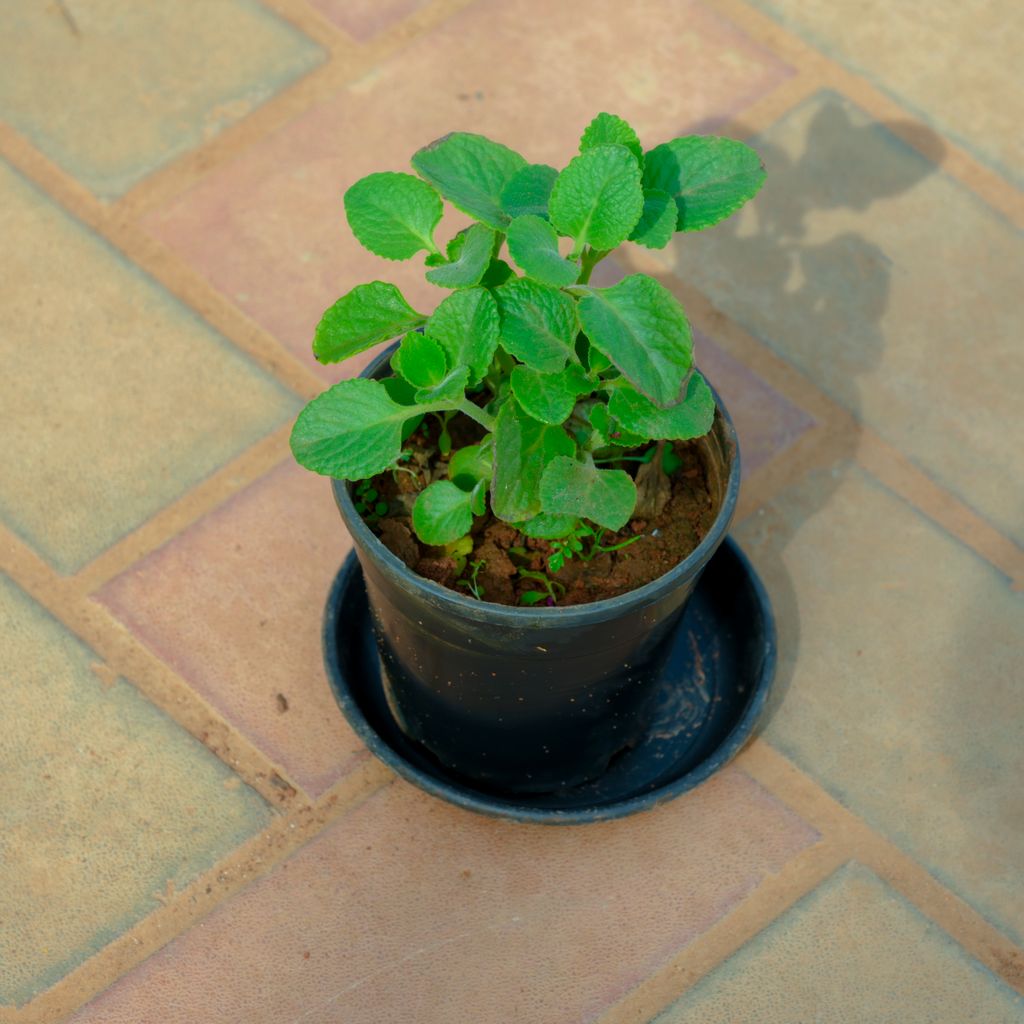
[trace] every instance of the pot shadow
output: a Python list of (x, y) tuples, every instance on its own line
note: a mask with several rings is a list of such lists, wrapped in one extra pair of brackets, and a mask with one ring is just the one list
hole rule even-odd
[[(788, 337), (797, 350), (820, 338), (820, 354), (805, 355), (804, 360), (839, 367), (828, 375), (827, 394), (850, 412), (856, 425), (832, 443), (828, 468), (811, 471), (814, 478), (788, 516), (764, 505), (742, 521), (748, 545), (756, 549), (756, 564), (772, 600), (778, 633), (778, 660), (774, 684), (754, 736), (763, 733), (786, 700), (800, 646), (799, 601), (785, 564), (785, 551), (805, 521), (823, 511), (839, 488), (859, 445), (861, 404), (858, 377), (877, 368), (886, 345), (882, 321), (889, 304), (892, 264), (884, 251), (857, 230), (850, 230), (850, 214), (866, 213), (875, 203), (910, 189), (941, 166), (946, 148), (939, 137), (920, 125), (902, 122), (856, 123), (838, 95), (819, 94), (820, 105), (809, 121), (798, 157), (763, 137), (750, 137), (769, 171), (766, 185), (745, 212), (713, 228), (705, 245), (699, 235), (681, 236), (672, 250), (672, 277), (695, 282), (725, 313), (787, 361)], [(870, 154), (879, 150), (881, 132), (886, 146), (896, 146), (900, 158), (872, 162)], [(743, 392), (723, 390), (730, 411), (743, 409)], [(762, 481), (771, 471), (771, 458), (758, 473)], [(829, 234), (829, 221), (834, 218), (840, 227)]]

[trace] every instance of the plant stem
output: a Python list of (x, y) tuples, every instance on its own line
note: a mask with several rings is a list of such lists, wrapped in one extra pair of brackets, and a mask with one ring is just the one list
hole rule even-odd
[(473, 419), (482, 426), (489, 432), (493, 432), (495, 428), (495, 418), (484, 410), (467, 400), (463, 400), (459, 405), (455, 411), (461, 412)]
[(581, 273), (577, 283), (583, 285), (589, 282), (592, 272), (597, 263), (601, 261), (604, 257), (608, 255), (608, 251), (595, 250), (587, 246), (584, 250), (581, 256)]

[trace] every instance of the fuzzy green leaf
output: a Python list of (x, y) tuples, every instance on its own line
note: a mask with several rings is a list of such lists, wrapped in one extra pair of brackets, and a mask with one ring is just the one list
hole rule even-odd
[(532, 517), (541, 511), (540, 494), (540, 480), (545, 467), (555, 456), (572, 454), (574, 444), (561, 427), (546, 425), (520, 411), (513, 399), (505, 402), (498, 414), (495, 428), (493, 474), (491, 486), (491, 503), (495, 516), (509, 522), (517, 522)]
[(587, 447), (593, 450), (607, 446), (611, 443), (610, 438), (613, 428), (607, 405), (599, 402), (590, 407), (587, 413), (587, 417), (593, 432), (593, 437)]
[(403, 423), (417, 413), (416, 407), (397, 404), (381, 381), (358, 378), (340, 382), (311, 401), (300, 413), (291, 433), (290, 443), (295, 459), (307, 469), (333, 478), (356, 480), (371, 477), (393, 464), (400, 454)]
[(314, 355), (320, 363), (338, 362), (384, 341), (405, 333), (425, 323), (427, 318), (411, 308), (395, 285), (378, 281), (357, 286), (333, 304), (323, 315), (316, 329), (313, 344)]
[(412, 525), (419, 539), (427, 544), (438, 546), (449, 544), (468, 534), (473, 524), (472, 492), (465, 491), (449, 480), (440, 480), (429, 484), (418, 496), (412, 511)]
[(475, 485), (471, 493), (471, 509), (474, 515), (483, 515), (486, 511), (489, 479), (480, 479)]
[(614, 390), (609, 400), (609, 411), (626, 429), (645, 438), (683, 440), (705, 436), (712, 426), (715, 412), (715, 401), (706, 381), (695, 371), (690, 377), (685, 397), (681, 402), (668, 408), (660, 408), (652, 403), (643, 395), (631, 388), (622, 387)]
[(575, 360), (575, 337), (578, 330), (575, 301), (559, 290), (527, 279), (517, 278), (496, 289), (495, 293), (501, 314), (501, 343), (505, 350), (527, 365), (541, 372), (556, 372), (564, 367), (568, 360)]
[(592, 373), (600, 374), (610, 369), (612, 364), (608, 358), (591, 344), (586, 335), (581, 332), (577, 339), (576, 351), (581, 361)]
[(540, 373), (526, 366), (518, 365), (513, 368), (511, 374), (511, 388), (520, 406), (532, 417), (544, 423), (556, 425), (564, 422), (571, 414), (578, 396), (590, 392), (594, 387), (579, 364), (570, 364), (567, 368), (556, 373)]
[(620, 530), (631, 518), (636, 502), (636, 487), (631, 477), (623, 470), (599, 469), (591, 462), (581, 462), (572, 457), (558, 456), (550, 461), (542, 475), (540, 493), (544, 512), (576, 516), (587, 519), (609, 530)]
[(586, 440), (585, 446), (592, 451), (608, 448), (628, 449), (638, 447), (651, 439), (646, 436), (632, 433), (626, 430), (621, 423), (611, 417), (608, 404), (598, 403), (590, 407), (587, 417), (593, 431), (592, 436)]
[(643, 211), (643, 196), (640, 167), (633, 155), (625, 147), (617, 145), (600, 145), (573, 158), (557, 178), (550, 197), (549, 208), (551, 222), (559, 232), (574, 238), (574, 249), (578, 254), (586, 244), (597, 250), (610, 250), (625, 241), (639, 220)]
[(581, 324), (592, 345), (605, 354), (629, 381), (658, 405), (665, 407), (678, 402), (683, 381), (692, 364), (692, 340), (689, 323), (679, 302), (663, 285), (646, 275), (636, 274), (625, 278), (612, 287), (591, 290), (579, 300), (578, 309)]
[(442, 216), (443, 204), (436, 191), (429, 185), (408, 173), (382, 172), (366, 176), (351, 186), (344, 195), (344, 206), (350, 227), (358, 241), (370, 251), (387, 259), (400, 260), (408, 259), (420, 250), (436, 251), (433, 233)]
[(643, 165), (643, 150), (639, 139), (634, 129), (623, 118), (607, 113), (599, 113), (586, 128), (582, 136), (579, 148), (581, 153), (604, 144), (617, 144), (625, 147), (633, 154), (641, 166)]
[(657, 189), (644, 189), (644, 209), (640, 220), (630, 236), (630, 240), (648, 248), (657, 249), (664, 248), (670, 241), (676, 229), (677, 217), (677, 208), (671, 196), (667, 193)]
[(432, 185), (458, 209), (496, 229), (502, 229), (509, 219), (501, 204), (501, 196), (512, 177), (526, 165), (525, 159), (510, 149), (479, 135), (468, 133), (451, 133), (419, 150), (410, 161), (418, 174)]
[(490, 480), (492, 473), (492, 446), (493, 440), (489, 434), (480, 444), (466, 446), (453, 453), (450, 458), (448, 468), (449, 479), (456, 480), (463, 477), (476, 482), (482, 480)]
[(463, 399), (465, 390), (468, 385), (469, 369), (465, 366), (458, 366), (453, 369), (439, 382), (433, 386), (420, 388), (416, 393), (416, 402), (422, 404), (446, 403), (453, 408)]
[(577, 516), (540, 513), (530, 519), (518, 525), (519, 530), (529, 537), (544, 539), (560, 539), (573, 532), (578, 522)]
[(547, 218), (549, 197), (558, 173), (555, 168), (541, 164), (530, 164), (518, 171), (509, 181), (501, 195), (501, 202), (504, 212), (511, 218), (529, 214)]
[(416, 388), (400, 376), (396, 375), (384, 378), (382, 382), (392, 400), (401, 405), (414, 405)]
[(492, 294), (482, 286), (458, 290), (444, 299), (438, 306), (427, 322), (426, 332), (438, 342), (446, 353), (449, 366), (453, 368), (464, 366), (469, 368), (469, 383), (477, 383), (486, 374), (498, 343), (500, 322), (497, 304)]
[(507, 242), (510, 255), (525, 274), (542, 283), (557, 287), (563, 287), (575, 283), (580, 273), (579, 266), (561, 256), (558, 249), (558, 236), (546, 219), (535, 215), (527, 214), (515, 218), (508, 227)]
[(480, 282), (481, 286), (494, 289), (516, 276), (512, 267), (502, 259), (492, 259), (486, 272)]
[(403, 339), (398, 349), (391, 358), (390, 364), (396, 373), (415, 388), (424, 388), (436, 386), (444, 379), (447, 369), (445, 353), (439, 344), (428, 336), (419, 332), (410, 332)]
[(758, 192), (765, 179), (764, 167), (756, 151), (736, 140), (711, 136), (686, 136), (657, 146), (646, 155), (643, 185), (664, 191), (673, 197), (677, 206), (677, 231), (697, 231), (712, 226), (735, 212)]
[(463, 288), (478, 285), (489, 267), (496, 232), (482, 224), (474, 224), (464, 232), (460, 232), (448, 246), (449, 261), (426, 271), (426, 279), (435, 285), (448, 288)]

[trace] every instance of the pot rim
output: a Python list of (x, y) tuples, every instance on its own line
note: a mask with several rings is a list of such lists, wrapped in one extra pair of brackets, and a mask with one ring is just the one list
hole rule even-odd
[[(337, 507), (353, 539), (357, 553), (365, 552), (372, 557), (378, 569), (399, 587), (416, 589), (429, 603), (475, 621), (516, 628), (553, 627), (569, 628), (617, 617), (625, 611), (651, 604), (684, 580), (702, 569), (727, 534), (736, 507), (740, 483), (740, 454), (738, 440), (732, 420), (716, 389), (708, 381), (716, 406), (716, 417), (720, 418), (726, 450), (733, 453), (721, 506), (711, 529), (691, 553), (662, 575), (638, 588), (612, 598), (566, 607), (524, 608), (483, 601), (462, 595), (416, 573), (390, 551), (368, 526), (356, 510), (349, 491), (348, 481), (331, 478), (331, 485)], [(397, 340), (377, 356), (361, 373), (361, 377), (372, 378), (399, 346)]]

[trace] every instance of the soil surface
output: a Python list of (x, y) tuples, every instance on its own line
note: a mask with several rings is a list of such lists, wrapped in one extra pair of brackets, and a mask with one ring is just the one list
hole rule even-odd
[[(550, 572), (547, 561), (553, 551), (550, 541), (530, 538), (491, 514), (476, 518), (471, 534), (473, 549), (462, 558), (454, 558), (443, 549), (420, 543), (412, 528), (411, 509), (417, 495), (430, 481), (447, 478), (447, 460), (438, 449), (436, 427), (425, 422), (402, 446), (408, 454), (402, 470), (380, 474), (371, 481), (377, 509), (388, 508), (381, 517), (372, 513), (364, 518), (385, 545), (413, 571), (463, 595), (473, 596), (467, 584), (473, 576), (473, 563), (481, 562), (474, 579), (479, 596), (487, 602), (519, 606), (523, 594), (544, 589), (539, 581), (523, 576), (521, 570), (544, 573), (555, 585), (558, 606), (578, 605), (618, 596), (657, 579), (692, 552), (708, 532), (717, 516), (720, 502), (708, 485), (707, 455), (701, 441), (671, 442), (681, 463), (670, 478), (657, 465), (623, 461), (620, 466), (637, 479), (641, 496), (637, 510), (644, 511), (617, 533), (605, 532), (599, 542), (605, 549), (633, 539), (627, 546), (611, 552), (592, 552), (593, 538), (584, 539), (582, 555), (568, 559), (557, 573)], [(480, 440), (471, 423), (465, 436), (453, 436), (453, 450)], [(537, 607), (553, 603), (546, 595)]]

